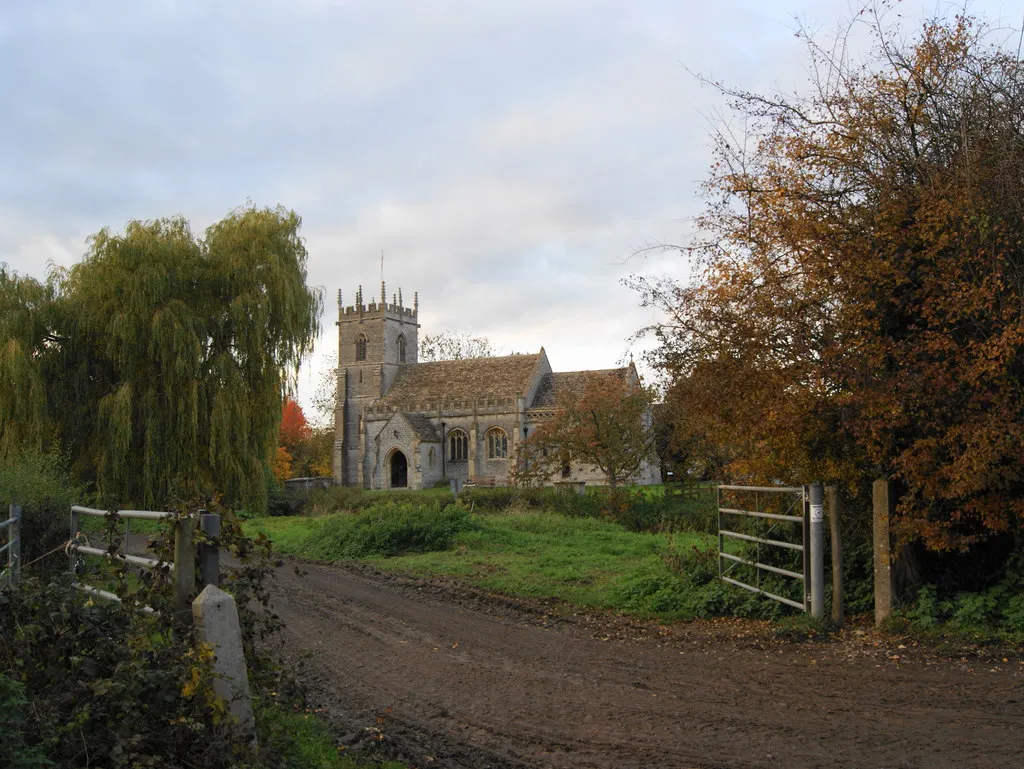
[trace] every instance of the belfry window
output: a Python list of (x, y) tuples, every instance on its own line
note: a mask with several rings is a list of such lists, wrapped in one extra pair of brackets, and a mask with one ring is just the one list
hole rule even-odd
[(356, 361), (365, 361), (367, 358), (367, 340), (364, 334), (360, 333), (356, 339), (355, 348), (355, 357)]
[(406, 340), (404, 335), (399, 335), (397, 340), (398, 362), (401, 363), (406, 363)]
[(464, 431), (456, 429), (449, 432), (448, 437), (449, 459), (453, 461), (464, 461), (468, 459), (468, 436)]
[(493, 428), (488, 431), (486, 438), (487, 442), (487, 459), (506, 459), (508, 455), (507, 435), (501, 428)]

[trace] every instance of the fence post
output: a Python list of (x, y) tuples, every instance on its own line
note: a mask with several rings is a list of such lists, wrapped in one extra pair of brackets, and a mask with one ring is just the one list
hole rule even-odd
[(74, 548), (79, 528), (79, 515), (72, 507), (70, 515), (70, 524), (69, 545), (67, 550), (69, 557), (69, 569), (73, 579), (75, 572), (75, 568), (76, 552)]
[(841, 499), (838, 488), (834, 484), (825, 488), (829, 513), (829, 521), (832, 557), (832, 609), (831, 614), (833, 622), (837, 628), (843, 628), (845, 620), (845, 610), (843, 592), (843, 558), (840, 526), (841, 510)]
[(198, 549), (199, 555), (200, 579), (203, 586), (219, 584), (219, 544), (216, 540), (220, 533), (220, 519), (219, 514), (213, 514), (200, 510), (200, 530), (213, 542), (205, 541), (200, 544)]
[(883, 624), (890, 617), (892, 608), (892, 582), (890, 536), (890, 518), (894, 508), (891, 483), (886, 479), (880, 478), (873, 482), (872, 494), (873, 500), (873, 526), (872, 530), (873, 546), (874, 602), (876, 626)]
[(811, 592), (811, 615), (820, 618), (824, 613), (824, 589), (823, 506), (823, 488), (821, 482), (815, 482), (810, 485), (810, 570)]
[(195, 589), (195, 547), (193, 533), (195, 525), (195, 518), (190, 515), (179, 518), (175, 525), (174, 564), (175, 611), (191, 613), (191, 602)]

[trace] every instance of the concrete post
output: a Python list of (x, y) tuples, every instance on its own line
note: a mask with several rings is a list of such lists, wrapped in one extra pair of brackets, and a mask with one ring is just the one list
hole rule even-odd
[(200, 575), (200, 580), (203, 585), (219, 585), (219, 547), (216, 541), (220, 533), (220, 518), (218, 514), (211, 514), (200, 510), (200, 528), (207, 538), (214, 540), (214, 542), (202, 542), (198, 548)]
[(891, 485), (887, 479), (881, 478), (873, 482), (873, 531), (874, 597), (875, 619), (876, 626), (884, 623), (891, 616), (892, 606), (892, 582), (890, 536), (890, 520), (894, 507), (894, 502)]
[(832, 559), (832, 620), (837, 628), (843, 628), (845, 620), (845, 610), (843, 592), (843, 560), (840, 523), (842, 513), (841, 506), (841, 498), (837, 486), (829, 486), (825, 488), (829, 517)]
[(179, 519), (175, 526), (174, 561), (175, 612), (187, 612), (191, 602), (192, 596), (195, 592), (196, 579), (195, 570), (195, 549), (193, 532), (196, 520), (190, 515)]
[(254, 742), (256, 732), (245, 659), (235, 598), (215, 585), (207, 585), (192, 604), (192, 616), (201, 641), (213, 647), (214, 655), (213, 670), (217, 677), (212, 684), (216, 696), (227, 703), (228, 709), (245, 731), (252, 735)]
[(811, 592), (811, 615), (819, 618), (824, 615), (824, 563), (823, 540), (823, 488), (820, 482), (810, 484), (809, 494), (810, 510), (810, 570)]

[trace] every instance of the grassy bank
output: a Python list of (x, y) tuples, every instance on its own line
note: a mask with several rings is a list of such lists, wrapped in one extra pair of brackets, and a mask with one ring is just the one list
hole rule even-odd
[(513, 596), (560, 600), (577, 607), (623, 611), (637, 616), (670, 620), (735, 613), (747, 616), (773, 616), (778, 610), (772, 603), (755, 600), (716, 581), (717, 567), (709, 535), (698, 533), (636, 533), (604, 520), (530, 511), (508, 514), (466, 515), (445, 547), (414, 552), (368, 553), (354, 559), (350, 545), (354, 530), (376, 526), (391, 527), (387, 512), (354, 514), (343, 513), (316, 518), (286, 517), (252, 519), (244, 524), (247, 535), (266, 534), (280, 553), (329, 561), (359, 560), (383, 569), (421, 576), (454, 577), (466, 584)]

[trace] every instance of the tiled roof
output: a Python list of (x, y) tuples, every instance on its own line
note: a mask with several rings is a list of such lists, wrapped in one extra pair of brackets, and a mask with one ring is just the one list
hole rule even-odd
[(440, 436), (435, 427), (431, 422), (429, 418), (423, 415), (405, 413), (403, 415), (410, 424), (421, 440), (431, 442), (440, 442)]
[(441, 401), (459, 401), (524, 397), (530, 385), (533, 374), (541, 358), (540, 354), (531, 354), (420, 363), (401, 367), (389, 392), (374, 405), (379, 406), (393, 406), (401, 409), (405, 404), (416, 405)]
[(588, 382), (600, 377), (611, 377), (624, 378), (630, 370), (627, 366), (622, 368), (568, 372), (558, 372), (547, 374), (543, 377), (530, 408), (554, 407), (558, 393), (567, 392), (582, 397)]

